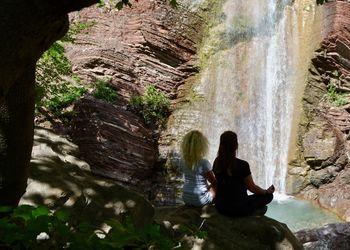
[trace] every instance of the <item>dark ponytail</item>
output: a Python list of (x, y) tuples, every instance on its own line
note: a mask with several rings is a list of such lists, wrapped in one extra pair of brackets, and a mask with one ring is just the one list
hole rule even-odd
[(237, 134), (231, 131), (226, 131), (220, 135), (220, 143), (217, 157), (215, 167), (218, 172), (225, 172), (232, 167), (233, 160), (236, 156), (237, 148), (238, 150), (238, 145)]

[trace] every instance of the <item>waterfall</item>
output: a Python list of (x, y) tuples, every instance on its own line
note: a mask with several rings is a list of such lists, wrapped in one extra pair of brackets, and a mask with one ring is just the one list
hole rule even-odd
[(290, 31), (286, 27), (287, 17), (286, 12), (291, 10), (287, 8), (289, 1), (230, 1), (224, 5), (226, 17), (226, 35), (237, 32), (237, 28), (233, 27), (240, 20), (241, 33), (237, 43), (218, 52), (213, 56), (209, 66), (203, 74), (201, 84), (196, 88), (205, 98), (209, 108), (203, 112), (202, 129), (210, 141), (210, 154), (209, 158), (212, 162), (217, 152), (220, 134), (226, 130), (234, 130), (238, 135), (239, 147), (238, 156), (250, 163), (254, 180), (260, 185), (264, 187), (274, 184), (280, 193), (285, 193), (285, 178), (288, 156), (288, 150), (293, 113), (293, 86), (295, 82), (294, 73), (295, 58), (293, 58), (295, 43), (292, 47), (294, 30)]
[[(291, 135), (297, 114), (296, 103), (300, 103), (300, 92), (305, 81), (307, 67), (315, 41), (316, 36), (312, 37), (312, 26), (315, 21), (316, 6), (313, 0), (227, 0), (223, 7), (223, 14), (219, 16), (220, 20), (211, 27), (199, 53), (202, 63), (202, 70), (193, 87), (189, 104), (174, 112), (172, 120), (174, 124), (168, 129), (166, 136), (177, 142), (187, 132), (191, 129), (200, 129), (208, 138), (211, 147), (208, 158), (212, 163), (215, 158), (218, 150), (220, 134), (227, 130), (235, 131), (238, 136), (238, 157), (249, 162), (254, 180), (258, 185), (266, 188), (273, 183), (278, 193), (286, 194), (286, 177), (288, 166), (288, 157), (291, 140), (295, 140)], [(174, 147), (176, 152), (178, 148), (178, 143)]]

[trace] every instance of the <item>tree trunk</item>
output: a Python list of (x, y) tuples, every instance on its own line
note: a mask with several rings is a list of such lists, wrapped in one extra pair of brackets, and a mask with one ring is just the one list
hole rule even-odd
[(0, 28), (1, 32), (0, 43), (0, 164), (0, 205), (16, 206), (25, 191), (27, 183), (27, 174), (32, 150), (34, 127), (34, 106), (35, 66), (36, 62), (43, 52), (51, 46), (53, 42), (62, 37), (68, 31), (68, 12), (81, 9), (99, 1), (97, 0), (1, 0), (0, 13)]
[(30, 160), (33, 141), (34, 121), (34, 94), (35, 68), (32, 64), (11, 87), (5, 99), (0, 105), (0, 159), (1, 165), (0, 174), (1, 180), (0, 199), (0, 205), (5, 205), (16, 206), (19, 200), (25, 191), (27, 182), (27, 167)]

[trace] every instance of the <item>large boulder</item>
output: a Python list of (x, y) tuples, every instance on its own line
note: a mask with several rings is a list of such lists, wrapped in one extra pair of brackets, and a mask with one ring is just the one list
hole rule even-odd
[(350, 223), (342, 223), (344, 224), (338, 223), (340, 224), (329, 224), (324, 226), (320, 228), (303, 230), (296, 232), (295, 234), (298, 239), (303, 245), (306, 250), (322, 249), (323, 250), (331, 250), (350, 249)]
[(314, 201), (322, 207), (337, 214), (339, 217), (348, 222), (350, 222), (350, 173), (348, 167), (343, 170), (339, 172), (336, 178), (333, 182), (324, 184), (316, 189), (309, 186), (309, 188), (301, 192), (302, 196), (307, 199)]
[(321, 163), (329, 159), (333, 154), (335, 146), (336, 141), (336, 137), (333, 135), (332, 131), (328, 131), (323, 128), (327, 125), (321, 123), (320, 126), (313, 126), (304, 136), (303, 142), (304, 150), (304, 157), (306, 161), (312, 168), (317, 169), (321, 169)]
[(82, 158), (90, 164), (92, 173), (115, 180), (124, 185), (131, 186), (141, 186), (140, 189), (146, 192), (150, 185), (147, 181), (154, 172), (154, 166), (158, 156), (157, 149), (157, 142), (152, 136), (152, 130), (144, 125), (141, 119), (135, 114), (117, 105), (112, 105), (101, 100), (96, 99), (91, 96), (87, 96), (75, 103), (74, 111), (77, 112), (77, 116), (73, 119), (72, 134), (74, 141), (79, 147)]
[[(164, 228), (171, 236), (180, 238), (183, 244), (190, 249), (238, 249), (242, 250), (249, 249), (304, 249), (286, 225), (265, 216), (251, 216), (239, 218), (231, 218), (219, 214), (213, 206), (206, 206), (203, 208), (197, 208), (181, 206), (175, 207), (157, 208), (155, 216), (155, 220), (164, 226)], [(195, 232), (200, 234), (200, 231), (206, 232), (206, 237), (201, 239), (185, 235), (188, 231), (192, 236)]]
[(37, 127), (35, 131), (34, 144), (31, 162), (29, 172), (29, 177), (27, 191), (20, 201), (20, 204), (39, 205), (45, 205), (53, 209), (64, 207), (68, 209), (80, 219), (99, 225), (106, 220), (117, 216), (121, 214), (128, 213), (136, 224), (141, 227), (146, 224), (152, 222), (154, 210), (151, 204), (139, 194), (126, 189), (112, 180), (94, 176), (90, 173), (90, 166), (85, 162), (79, 159), (79, 151), (77, 146), (65, 138), (54, 133), (48, 129)]

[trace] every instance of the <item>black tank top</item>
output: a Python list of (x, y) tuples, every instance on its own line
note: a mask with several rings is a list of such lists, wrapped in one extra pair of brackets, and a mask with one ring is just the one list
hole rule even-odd
[(250, 168), (248, 162), (237, 158), (232, 159), (232, 163), (227, 171), (221, 171), (219, 166), (219, 162), (217, 158), (216, 158), (213, 165), (213, 170), (217, 180), (217, 185), (216, 204), (223, 202), (226, 203), (230, 203), (236, 201), (245, 199), (248, 195), (247, 192), (247, 188), (244, 182), (245, 177), (251, 175)]

